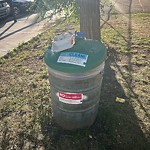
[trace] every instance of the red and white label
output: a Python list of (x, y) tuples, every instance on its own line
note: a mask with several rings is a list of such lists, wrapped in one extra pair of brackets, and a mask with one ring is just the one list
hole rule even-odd
[(81, 93), (72, 93), (58, 92), (57, 95), (59, 97), (59, 101), (64, 102), (62, 103), (73, 104), (82, 104), (83, 98), (83, 94)]

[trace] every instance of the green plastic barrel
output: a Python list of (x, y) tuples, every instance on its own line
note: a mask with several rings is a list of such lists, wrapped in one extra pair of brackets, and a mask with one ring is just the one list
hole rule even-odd
[(87, 127), (91, 126), (94, 122), (97, 115), (99, 105), (100, 97), (101, 86), (103, 77), (103, 73), (107, 51), (105, 46), (101, 42), (94, 40), (80, 40), (71, 48), (57, 53), (52, 51), (50, 47), (46, 50), (44, 57), (45, 61), (48, 67), (49, 78), (51, 89), (51, 97), (53, 116), (57, 123), (64, 129), (71, 130), (79, 128)]

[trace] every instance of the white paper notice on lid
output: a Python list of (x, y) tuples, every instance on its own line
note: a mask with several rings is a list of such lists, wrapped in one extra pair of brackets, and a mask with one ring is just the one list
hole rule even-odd
[(84, 67), (86, 66), (87, 58), (88, 60), (88, 55), (80, 53), (74, 52), (64, 52), (60, 53), (60, 55), (57, 61), (59, 63), (63, 63), (76, 65)]

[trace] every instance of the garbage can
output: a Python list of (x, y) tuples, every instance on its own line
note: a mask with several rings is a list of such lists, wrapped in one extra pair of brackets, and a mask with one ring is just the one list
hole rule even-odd
[(91, 126), (94, 122), (97, 115), (99, 105), (100, 97), (101, 85), (103, 77), (103, 73), (107, 51), (105, 46), (101, 42), (94, 40), (86, 39), (88, 40), (81, 40), (76, 43), (72, 48), (59, 52), (53, 52), (50, 47), (45, 51), (44, 58), (45, 62), (48, 66), (49, 78), (51, 90), (51, 97), (53, 116), (57, 123), (64, 129), (71, 130), (79, 128), (87, 127)]

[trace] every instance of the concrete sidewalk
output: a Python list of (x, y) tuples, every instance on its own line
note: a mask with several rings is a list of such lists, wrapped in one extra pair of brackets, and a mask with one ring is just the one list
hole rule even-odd
[[(37, 14), (33, 14), (26, 17), (24, 17), (20, 19), (15, 23), (12, 21), (10, 21), (5, 24), (4, 25), (1, 21), (0, 24), (0, 57), (4, 56), (8, 52), (13, 49), (17, 47), (20, 44), (24, 42), (26, 42), (40, 33), (44, 31), (45, 27), (44, 28), (45, 22), (46, 21), (44, 21), (37, 23)], [(150, 0), (132, 0), (132, 10), (131, 8), (132, 13), (146, 12), (150, 12)], [(128, 13), (129, 9), (129, 0), (116, 0), (115, 3), (115, 7), (119, 12), (124, 13)], [(54, 23), (59, 17), (61, 16), (57, 16), (49, 22), (53, 23), (52, 22)]]
[[(131, 3), (131, 13), (150, 13), (150, 0), (132, 0)], [(129, 13), (130, 1), (128, 0), (115, 0), (114, 3), (114, 7), (115, 5), (116, 10), (122, 13)]]
[(0, 23), (0, 26), (2, 26), (0, 29), (0, 57), (4, 56), (7, 52), (15, 48), (20, 44), (24, 42), (30, 41), (29, 40), (43, 31), (44, 31), (44, 21), (42, 22), (37, 23), (37, 18), (38, 18), (36, 14), (32, 14), (32, 15), (19, 19), (18, 20), (15, 24), (14, 21), (10, 21), (3, 25)]

